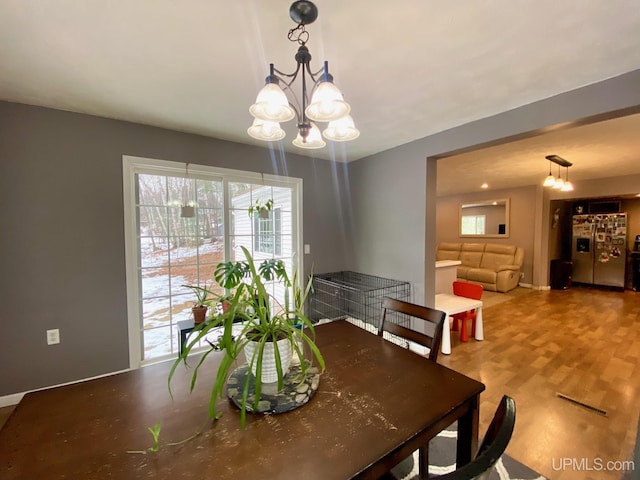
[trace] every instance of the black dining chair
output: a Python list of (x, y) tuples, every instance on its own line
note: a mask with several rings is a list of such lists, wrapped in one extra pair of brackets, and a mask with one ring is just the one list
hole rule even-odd
[[(408, 341), (414, 342), (429, 349), (428, 359), (436, 363), (441, 344), (446, 313), (438, 310), (388, 297), (382, 297), (382, 312), (378, 335), (383, 337), (385, 332)], [(421, 319), (426, 333), (419, 332), (393, 322), (389, 320), (390, 316)], [(419, 449), (419, 453), (421, 465), (425, 464), (423, 459), (428, 458), (428, 444)], [(381, 477), (385, 479), (394, 477)]]
[[(429, 349), (429, 359), (436, 362), (442, 340), (444, 321), (446, 317), (445, 313), (431, 308), (387, 297), (383, 297), (382, 302), (382, 314), (378, 334), (381, 337), (385, 331), (391, 334), (416, 343)], [(387, 318), (392, 312), (406, 316), (420, 319), (424, 321), (425, 333), (422, 333), (392, 322)]]
[(474, 459), (466, 465), (452, 472), (438, 477), (439, 480), (482, 480), (487, 478), (493, 469), (495, 465), (504, 452), (511, 439), (515, 424), (516, 411), (515, 400), (504, 394), (481, 445)]
[[(464, 466), (449, 473), (437, 476), (437, 480), (485, 480), (490, 475), (499, 459), (505, 451), (514, 431), (516, 410), (514, 400), (504, 394), (481, 445), (472, 461)], [(396, 467), (382, 477), (378, 480), (396, 480), (405, 476), (406, 472), (413, 468), (413, 462), (411, 458)], [(421, 471), (418, 477), (428, 479), (428, 473)], [(410, 461), (408, 465), (403, 464)]]

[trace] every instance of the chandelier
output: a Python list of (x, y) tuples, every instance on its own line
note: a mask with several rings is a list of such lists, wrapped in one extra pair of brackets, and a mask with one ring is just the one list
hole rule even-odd
[[(256, 101), (249, 110), (254, 118), (253, 124), (248, 130), (248, 134), (255, 139), (266, 141), (278, 141), (285, 137), (285, 133), (279, 124), (296, 118), (298, 134), (292, 143), (299, 148), (314, 149), (325, 147), (326, 143), (322, 137), (334, 141), (346, 141), (356, 139), (360, 133), (356, 128), (350, 114), (350, 105), (344, 101), (342, 93), (333, 83), (333, 78), (328, 69), (328, 62), (325, 60), (323, 67), (316, 72), (312, 72), (310, 67), (311, 55), (306, 45), (309, 35), (305, 26), (314, 22), (318, 14), (317, 7), (310, 1), (299, 0), (292, 4), (288, 13), (297, 26), (289, 31), (288, 39), (299, 44), (295, 58), (297, 65), (293, 73), (285, 73), (277, 69), (270, 63), (270, 73), (266, 78), (265, 85), (258, 94)], [(297, 97), (292, 86), (297, 78), (301, 78), (301, 96)], [(328, 123), (322, 134), (315, 122)]]

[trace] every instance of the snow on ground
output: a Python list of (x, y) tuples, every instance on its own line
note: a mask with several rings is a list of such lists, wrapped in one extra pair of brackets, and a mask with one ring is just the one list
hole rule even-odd
[[(166, 250), (166, 241), (162, 250), (154, 250), (150, 237), (141, 237), (142, 288), (143, 342), (144, 360), (150, 360), (178, 353), (178, 337), (177, 322), (192, 318), (191, 308), (195, 300), (193, 292), (182, 285), (198, 283), (198, 273), (200, 273), (200, 285), (203, 286), (204, 281), (212, 282), (215, 265), (223, 259), (223, 241), (215, 241), (194, 247), (182, 247)], [(282, 302), (284, 295), (284, 288), (280, 285), (271, 284), (268, 291)], [(169, 258), (171, 258), (171, 272), (169, 272), (168, 265)], [(161, 239), (156, 239), (156, 248), (160, 245)]]
[[(201, 263), (203, 259), (216, 258), (215, 262), (206, 267), (212, 270), (205, 275), (207, 280), (212, 279), (214, 265), (221, 259), (223, 245), (219, 242), (200, 245), (196, 247), (182, 247), (169, 250), (153, 250), (153, 246), (150, 238), (144, 236), (141, 240), (142, 294), (144, 359), (147, 360), (178, 352), (177, 322), (192, 318), (191, 308), (195, 299), (191, 290), (182, 286), (186, 284), (196, 284), (198, 277), (198, 255)], [(172, 261), (171, 276), (167, 266), (170, 257)], [(203, 267), (199, 267), (202, 276)]]

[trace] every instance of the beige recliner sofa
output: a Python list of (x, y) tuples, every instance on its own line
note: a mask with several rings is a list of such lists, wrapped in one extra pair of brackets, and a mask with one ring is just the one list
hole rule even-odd
[(502, 292), (508, 292), (518, 285), (521, 270), (524, 258), (524, 252), (522, 248), (511, 245), (488, 243), (462, 243), (444, 242), (437, 245), (436, 260), (460, 260), (462, 264), (457, 266), (457, 279), (480, 284), (487, 290)]

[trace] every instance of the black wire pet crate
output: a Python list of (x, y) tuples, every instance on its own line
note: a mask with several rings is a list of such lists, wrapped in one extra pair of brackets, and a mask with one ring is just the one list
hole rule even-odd
[[(310, 319), (316, 322), (320, 320), (347, 317), (362, 321), (378, 328), (381, 315), (382, 298), (386, 296), (397, 299), (409, 301), (410, 297), (410, 283), (349, 271), (313, 275), (313, 293), (310, 300)], [(386, 318), (397, 323), (406, 324), (408, 321), (389, 317)]]

